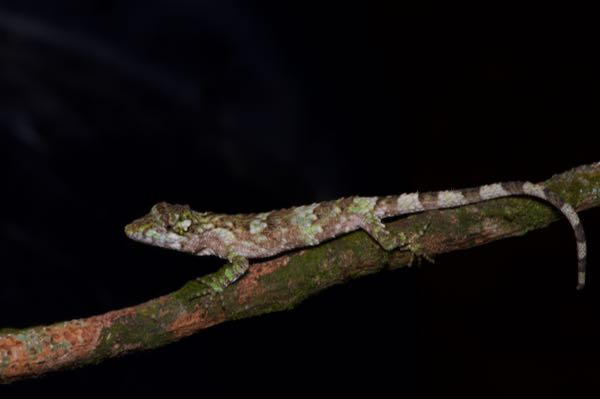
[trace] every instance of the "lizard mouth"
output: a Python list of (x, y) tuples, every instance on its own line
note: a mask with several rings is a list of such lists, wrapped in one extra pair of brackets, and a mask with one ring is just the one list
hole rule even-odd
[(124, 230), (126, 235), (131, 239), (137, 241), (144, 242), (148, 241), (149, 238), (146, 233), (150, 230), (156, 229), (157, 225), (155, 220), (147, 215), (143, 217), (138, 219), (137, 219), (130, 223), (125, 226)]
[(184, 243), (185, 237), (182, 236), (171, 231), (158, 219), (152, 215), (147, 215), (125, 226), (125, 234), (131, 239), (135, 241), (151, 245), (178, 250), (181, 250)]
[(198, 252), (198, 238), (193, 235), (189, 230), (193, 222), (191, 212), (188, 206), (180, 205), (173, 205), (163, 202), (153, 206), (149, 213), (125, 226), (125, 232), (128, 237), (136, 241), (155, 246), (172, 249), (185, 252), (194, 253)]
[(143, 237), (143, 235), (140, 230), (136, 227), (136, 223), (132, 221), (132, 223), (126, 225), (124, 229), (125, 233), (127, 236), (129, 238), (136, 241), (142, 241)]

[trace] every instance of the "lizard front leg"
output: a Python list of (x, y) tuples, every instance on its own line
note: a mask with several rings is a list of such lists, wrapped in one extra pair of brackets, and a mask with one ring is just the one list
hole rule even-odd
[(232, 284), (245, 274), (249, 267), (249, 263), (248, 259), (232, 251), (228, 253), (227, 257), (228, 263), (223, 266), (217, 271), (213, 273), (197, 278), (197, 281), (206, 286), (206, 290), (201, 292), (199, 295), (204, 295), (216, 293), (220, 293), (227, 287)]

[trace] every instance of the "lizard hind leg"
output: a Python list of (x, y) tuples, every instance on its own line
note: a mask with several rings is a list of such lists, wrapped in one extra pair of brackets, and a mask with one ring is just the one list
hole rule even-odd
[(429, 226), (429, 222), (424, 225), (422, 229), (409, 237), (403, 232), (396, 234), (391, 233), (378, 217), (371, 215), (366, 215), (362, 219), (360, 224), (361, 228), (367, 232), (381, 247), (388, 251), (396, 249), (401, 249), (410, 251), (411, 255), (410, 266), (415, 262), (420, 263), (421, 257), (433, 263), (433, 259), (424, 252), (419, 245), (418, 240), (425, 232)]
[(403, 235), (396, 236), (391, 233), (378, 217), (374, 215), (365, 215), (361, 218), (360, 227), (365, 231), (383, 248), (388, 251), (390, 251), (398, 248), (404, 246), (404, 239)]
[(204, 289), (199, 292), (197, 296), (209, 295), (223, 292), (226, 288), (235, 282), (245, 274), (249, 267), (249, 263), (248, 259), (231, 251), (227, 256), (229, 262), (213, 273), (197, 278), (196, 281), (203, 285)]

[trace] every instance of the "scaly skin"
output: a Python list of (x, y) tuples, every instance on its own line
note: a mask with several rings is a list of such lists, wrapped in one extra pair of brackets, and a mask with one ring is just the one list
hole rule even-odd
[(311, 246), (358, 229), (363, 229), (387, 251), (402, 247), (418, 254), (418, 247), (402, 235), (392, 236), (381, 221), (385, 218), (435, 209), (451, 208), (503, 197), (522, 195), (538, 197), (559, 209), (572, 225), (577, 242), (578, 266), (578, 289), (582, 289), (585, 281), (586, 242), (584, 232), (577, 214), (571, 206), (555, 193), (542, 186), (526, 182), (507, 182), (460, 190), (404, 194), (397, 196), (373, 197), (351, 197), (263, 213), (231, 215), (192, 211), (187, 205), (173, 205), (163, 202), (152, 207), (150, 213), (126, 226), (125, 231), (130, 238), (148, 244), (198, 255), (215, 255), (230, 262), (217, 272), (199, 279), (207, 288), (206, 293), (220, 292), (243, 275), (249, 267), (248, 259), (268, 257), (293, 249)]

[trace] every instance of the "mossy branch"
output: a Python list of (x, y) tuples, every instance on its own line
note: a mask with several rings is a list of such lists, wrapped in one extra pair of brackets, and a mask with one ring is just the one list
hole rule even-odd
[[(403, 267), (409, 264), (410, 254), (404, 251), (385, 252), (363, 232), (356, 232), (315, 247), (288, 253), (252, 266), (248, 274), (224, 291), (221, 298), (193, 297), (198, 288), (196, 282), (189, 282), (179, 290), (139, 305), (92, 317), (19, 330), (0, 330), (0, 382), (5, 383), (20, 379), (41, 375), (50, 371), (75, 367), (98, 362), (130, 352), (162, 346), (219, 323), (292, 308), (307, 298), (333, 285), (387, 269)], [(407, 233), (418, 231), (428, 222), (429, 228), (419, 242), (425, 252), (431, 255), (472, 247), (503, 238), (520, 235), (534, 229), (542, 228), (560, 217), (559, 213), (546, 204), (530, 198), (515, 197), (495, 200), (469, 206), (414, 215), (389, 224), (390, 229)], [(543, 183), (561, 195), (579, 211), (600, 205), (600, 162), (590, 165), (582, 166), (553, 177)]]

